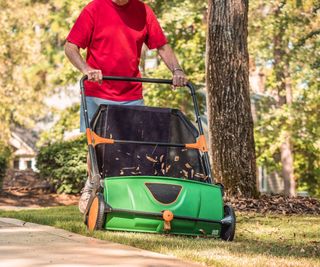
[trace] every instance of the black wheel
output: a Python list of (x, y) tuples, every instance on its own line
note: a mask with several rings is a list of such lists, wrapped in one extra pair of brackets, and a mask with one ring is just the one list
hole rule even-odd
[(234, 240), (236, 225), (236, 218), (234, 210), (231, 206), (227, 205), (225, 205), (224, 208), (224, 216), (225, 218), (229, 216), (230, 216), (230, 224), (222, 224), (221, 235), (221, 239), (225, 240), (226, 241), (232, 241)]
[(98, 193), (94, 199), (93, 200), (88, 213), (87, 223), (87, 227), (89, 231), (99, 230), (103, 229), (103, 228), (105, 221), (105, 203), (102, 194)]

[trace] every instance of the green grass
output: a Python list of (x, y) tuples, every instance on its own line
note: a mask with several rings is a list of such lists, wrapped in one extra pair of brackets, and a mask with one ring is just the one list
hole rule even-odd
[(295, 216), (273, 215), (238, 214), (236, 237), (235, 242), (225, 242), (215, 239), (166, 236), (162, 235), (117, 232), (99, 231), (92, 233), (87, 232), (85, 227), (82, 222), (82, 217), (78, 212), (76, 207), (57, 207), (44, 209), (17, 211), (0, 211), (0, 216), (16, 218), (25, 221), (49, 225), (67, 230), (72, 232), (133, 246), (140, 248), (175, 256), (181, 259), (201, 263), (212, 266), (320, 266), (320, 216)]

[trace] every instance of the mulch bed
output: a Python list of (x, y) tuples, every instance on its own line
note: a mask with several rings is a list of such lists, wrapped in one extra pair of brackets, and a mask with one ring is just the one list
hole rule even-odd
[(30, 191), (26, 192), (22, 192), (18, 190), (13, 190), (9, 191), (0, 191), (0, 208), (3, 207), (28, 207), (32, 208), (43, 207), (65, 206), (72, 205), (78, 205), (79, 195), (61, 194), (48, 193), (42, 192)]
[(314, 198), (306, 197), (288, 197), (281, 195), (263, 195), (258, 199), (235, 197), (226, 198), (225, 201), (228, 204), (232, 205), (236, 211), (241, 212), (252, 212), (264, 214), (269, 213), (289, 215), (295, 215), (293, 214), (302, 215), (320, 215), (320, 201)]
[(49, 207), (56, 206), (73, 205), (77, 205), (80, 195), (60, 194), (53, 193), (50, 185), (46, 180), (40, 179), (38, 174), (30, 170), (23, 171), (19, 171), (9, 170), (4, 180), (3, 179), (2, 189), (0, 189), (0, 207), (29, 207), (33, 208), (40, 207)]

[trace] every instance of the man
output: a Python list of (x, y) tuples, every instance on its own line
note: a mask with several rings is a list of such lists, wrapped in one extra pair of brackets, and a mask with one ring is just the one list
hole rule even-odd
[[(92, 0), (83, 10), (69, 33), (65, 47), (65, 52), (71, 63), (84, 74), (88, 76), (88, 82), (85, 83), (85, 92), (87, 99), (89, 120), (101, 104), (143, 105), (142, 87), (141, 83), (108, 81), (102, 81), (102, 75), (117, 76), (140, 77), (139, 66), (142, 46), (144, 42), (149, 49), (157, 49), (160, 56), (173, 74), (173, 86), (182, 86), (186, 84), (187, 78), (179, 64), (175, 55), (168, 43), (155, 15), (149, 6), (138, 0)], [(80, 212), (84, 212), (92, 190), (91, 184), (88, 178), (79, 203)], [(84, 120), (81, 107), (80, 129), (83, 133), (85, 131)], [(80, 48), (87, 49), (87, 56), (85, 61), (80, 54)]]

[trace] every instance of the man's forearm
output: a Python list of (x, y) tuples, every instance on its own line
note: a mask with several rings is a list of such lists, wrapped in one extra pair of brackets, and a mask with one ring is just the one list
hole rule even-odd
[(98, 69), (94, 69), (89, 66), (84, 60), (81, 55), (79, 49), (76, 45), (69, 42), (66, 42), (65, 47), (65, 53), (68, 58), (73, 65), (85, 75), (87, 75), (89, 81), (97, 82), (102, 83), (102, 77), (103, 79), (102, 71)]
[(82, 57), (80, 53), (79, 48), (75, 45), (69, 42), (66, 42), (65, 47), (65, 53), (68, 58), (73, 65), (85, 75), (89, 68), (87, 64)]
[(174, 87), (179, 86), (177, 87), (186, 85), (187, 81), (187, 78), (183, 70), (179, 64), (174, 52), (170, 45), (167, 44), (158, 49), (159, 54), (173, 75), (172, 83)]
[(182, 70), (181, 66), (180, 66), (178, 61), (175, 55), (173, 50), (170, 46), (170, 45), (167, 44), (158, 49), (158, 51), (160, 56), (171, 72), (173, 72), (178, 69)]

